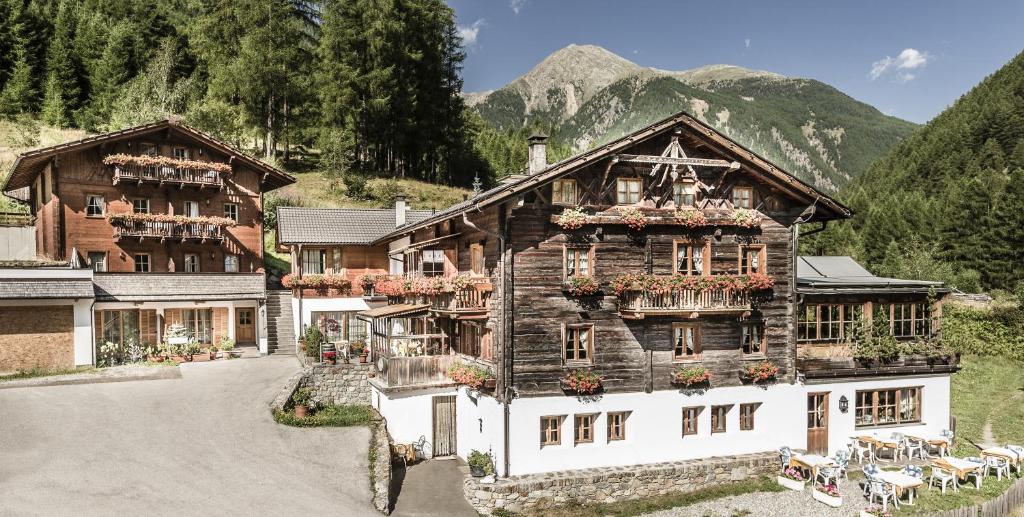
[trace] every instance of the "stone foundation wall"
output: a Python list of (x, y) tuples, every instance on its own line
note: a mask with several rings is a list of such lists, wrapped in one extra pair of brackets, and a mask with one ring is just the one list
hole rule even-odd
[(300, 384), (301, 387), (311, 387), (314, 391), (313, 398), (314, 404), (331, 404), (340, 405), (347, 404), (370, 405), (371, 401), (370, 387), (368, 381), (369, 375), (375, 373), (374, 367), (369, 364), (352, 363), (335, 365), (315, 364), (308, 368)]
[(392, 475), (391, 450), (391, 440), (387, 431), (386, 422), (382, 416), (374, 410), (374, 419), (370, 426), (372, 434), (370, 444), (371, 451), (370, 460), (372, 501), (375, 508), (385, 514), (390, 514), (390, 491)]
[(690, 492), (718, 485), (776, 473), (779, 464), (777, 453), (764, 453), (635, 466), (596, 468), (500, 478), (492, 484), (484, 484), (471, 476), (464, 481), (464, 495), (471, 505), (482, 514), (488, 515), (498, 508), (514, 513), (568, 505), (599, 502), (609, 503), (679, 492)]

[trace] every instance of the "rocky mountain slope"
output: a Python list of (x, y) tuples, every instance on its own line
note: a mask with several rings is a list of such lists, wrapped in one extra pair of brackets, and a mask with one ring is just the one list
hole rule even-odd
[(669, 71), (643, 67), (595, 45), (571, 45), (552, 54), (526, 74), (498, 90), (465, 95), (467, 102), (484, 120), (500, 130), (511, 130), (534, 124), (546, 128), (556, 141), (580, 151), (623, 135), (683, 109), (824, 191), (834, 191), (856, 176), (916, 127), (913, 123), (885, 115), (823, 83), (728, 65), (712, 65), (684, 71)]

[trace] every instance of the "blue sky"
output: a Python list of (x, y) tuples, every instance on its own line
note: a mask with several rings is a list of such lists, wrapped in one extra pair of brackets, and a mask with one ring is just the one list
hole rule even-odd
[(926, 122), (1024, 48), (1024, 1), (985, 2), (979, 1), (770, 1), (562, 0), (447, 0), (458, 16), (458, 23), (466, 39), (467, 57), (464, 68), (465, 92), (499, 88), (527, 71), (550, 53), (571, 43), (598, 45), (642, 65), (678, 71), (707, 64), (724, 63), (820, 80), (886, 113), (916, 122)]

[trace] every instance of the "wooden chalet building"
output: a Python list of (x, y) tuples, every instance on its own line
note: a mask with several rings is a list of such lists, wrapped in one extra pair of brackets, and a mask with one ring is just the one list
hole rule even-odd
[(15, 161), (3, 191), (28, 203), (34, 219), (37, 257), (92, 269), (96, 298), (92, 308), (93, 350), (107, 341), (118, 342), (133, 339), (152, 344), (159, 343), (168, 325), (183, 324), (200, 343), (217, 343), (226, 335), (241, 345), (258, 345), (266, 353), (263, 256), (262, 193), (293, 183), (294, 178), (176, 120), (165, 120), (24, 153)]
[[(917, 283), (913, 289), (887, 292), (881, 279), (824, 288), (828, 271), (811, 274), (816, 258), (797, 259), (798, 226), (849, 218), (849, 209), (689, 115), (680, 113), (619, 139), (553, 165), (546, 164), (544, 136), (531, 137), (529, 171), (443, 211), (397, 228), (371, 243), (385, 247), (405, 278), (381, 279), (374, 292), (388, 295), (389, 305), (363, 311), (379, 375), (372, 379), (372, 403), (385, 417), (394, 440), (422, 444), (427, 455), (467, 455), (473, 449), (490, 452), (501, 476), (593, 467), (640, 464), (770, 451), (783, 445), (825, 452), (844, 447), (855, 430), (880, 424), (940, 432), (949, 421), (949, 375), (956, 365), (912, 365), (909, 361), (862, 368), (850, 362), (815, 361), (802, 352), (813, 347), (829, 357), (850, 353), (840, 334), (806, 334), (807, 329), (829, 328), (830, 303), (903, 310), (910, 303), (912, 328), (937, 314), (925, 292), (939, 287)], [(476, 391), (455, 385), (445, 371), (455, 362), (486, 369), (493, 378)], [(590, 373), (600, 378), (600, 387), (593, 395), (574, 392), (570, 377)], [(710, 379), (687, 385), (683, 380), (709, 372)], [(798, 315), (814, 307), (814, 323)], [(894, 420), (890, 413), (918, 404)]]

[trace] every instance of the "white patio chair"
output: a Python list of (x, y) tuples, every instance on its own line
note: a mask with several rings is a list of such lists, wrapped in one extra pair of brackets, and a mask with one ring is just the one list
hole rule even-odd
[(1022, 466), (1024, 466), (1024, 447), (1019, 446), (1010, 444), (1007, 444), (1003, 447), (1012, 451), (1016, 454), (1018, 458), (1018, 462), (1016, 464), (1016, 469), (1018, 474), (1022, 473), (1021, 472)]
[(906, 442), (906, 438), (904, 434), (896, 432), (891, 434), (891, 439), (896, 443), (896, 447), (893, 453), (893, 461), (897, 461), (900, 459), (901, 455), (905, 453)]
[(787, 446), (782, 446), (779, 450), (780, 459), (782, 464), (782, 468), (784, 469), (788, 467), (792, 457), (792, 453), (791, 449)]
[(968, 457), (964, 460), (974, 463), (979, 464), (979, 468), (968, 472), (966, 476), (970, 476), (974, 477), (975, 487), (980, 490), (985, 473), (987, 462), (979, 457)]
[(955, 476), (949, 471), (938, 467), (932, 466), (928, 484), (930, 490), (936, 483), (940, 486), (942, 495), (945, 495), (947, 485), (952, 485), (953, 491), (958, 492), (958, 483)]
[(879, 467), (875, 464), (869, 464), (862, 467), (862, 471), (865, 476), (866, 480), (863, 486), (863, 490), (865, 495), (869, 494), (870, 488), (870, 482), (875, 479), (877, 475), (880, 471)]
[(908, 465), (903, 468), (901, 472), (906, 475), (919, 479), (923, 479), (923, 471), (922, 467), (914, 465)]
[(875, 459), (874, 456), (873, 445), (870, 443), (862, 443), (860, 439), (853, 439), (850, 443), (850, 449), (853, 455), (857, 457), (859, 463), (864, 464), (865, 457), (867, 457), (869, 463), (874, 463)]
[(921, 459), (926, 459), (929, 455), (925, 446), (925, 442), (915, 438), (909, 437), (905, 437), (903, 441), (903, 448), (907, 455), (908, 460), (913, 458), (915, 451)]
[(868, 482), (869, 490), (868, 496), (869, 498), (869, 503), (873, 503), (877, 498), (881, 504), (884, 512), (888, 512), (888, 501), (891, 499), (895, 507), (899, 509), (899, 503), (894, 488), (890, 485), (876, 478), (869, 478)]
[(838, 450), (834, 456), (838, 471), (838, 475), (846, 479), (849, 479), (848, 474), (848, 469), (850, 457), (850, 452), (845, 449)]
[[(823, 485), (833, 484), (838, 486), (839, 471), (839, 467), (820, 467), (815, 478), (815, 483), (819, 482)], [(832, 484), (828, 482), (832, 480)]]
[(940, 432), (940, 436), (945, 439), (947, 442), (945, 447), (940, 447), (939, 452), (940, 456), (946, 456), (949, 454), (949, 450), (953, 447), (954, 437), (954, 433), (947, 429), (945, 429)]
[(1010, 477), (1010, 468), (1009, 463), (1006, 459), (992, 456), (985, 457), (986, 465), (984, 469), (986, 477), (990, 472), (994, 471), (997, 476), (997, 480), (1001, 481), (1001, 477), (1005, 473), (1006, 477)]

